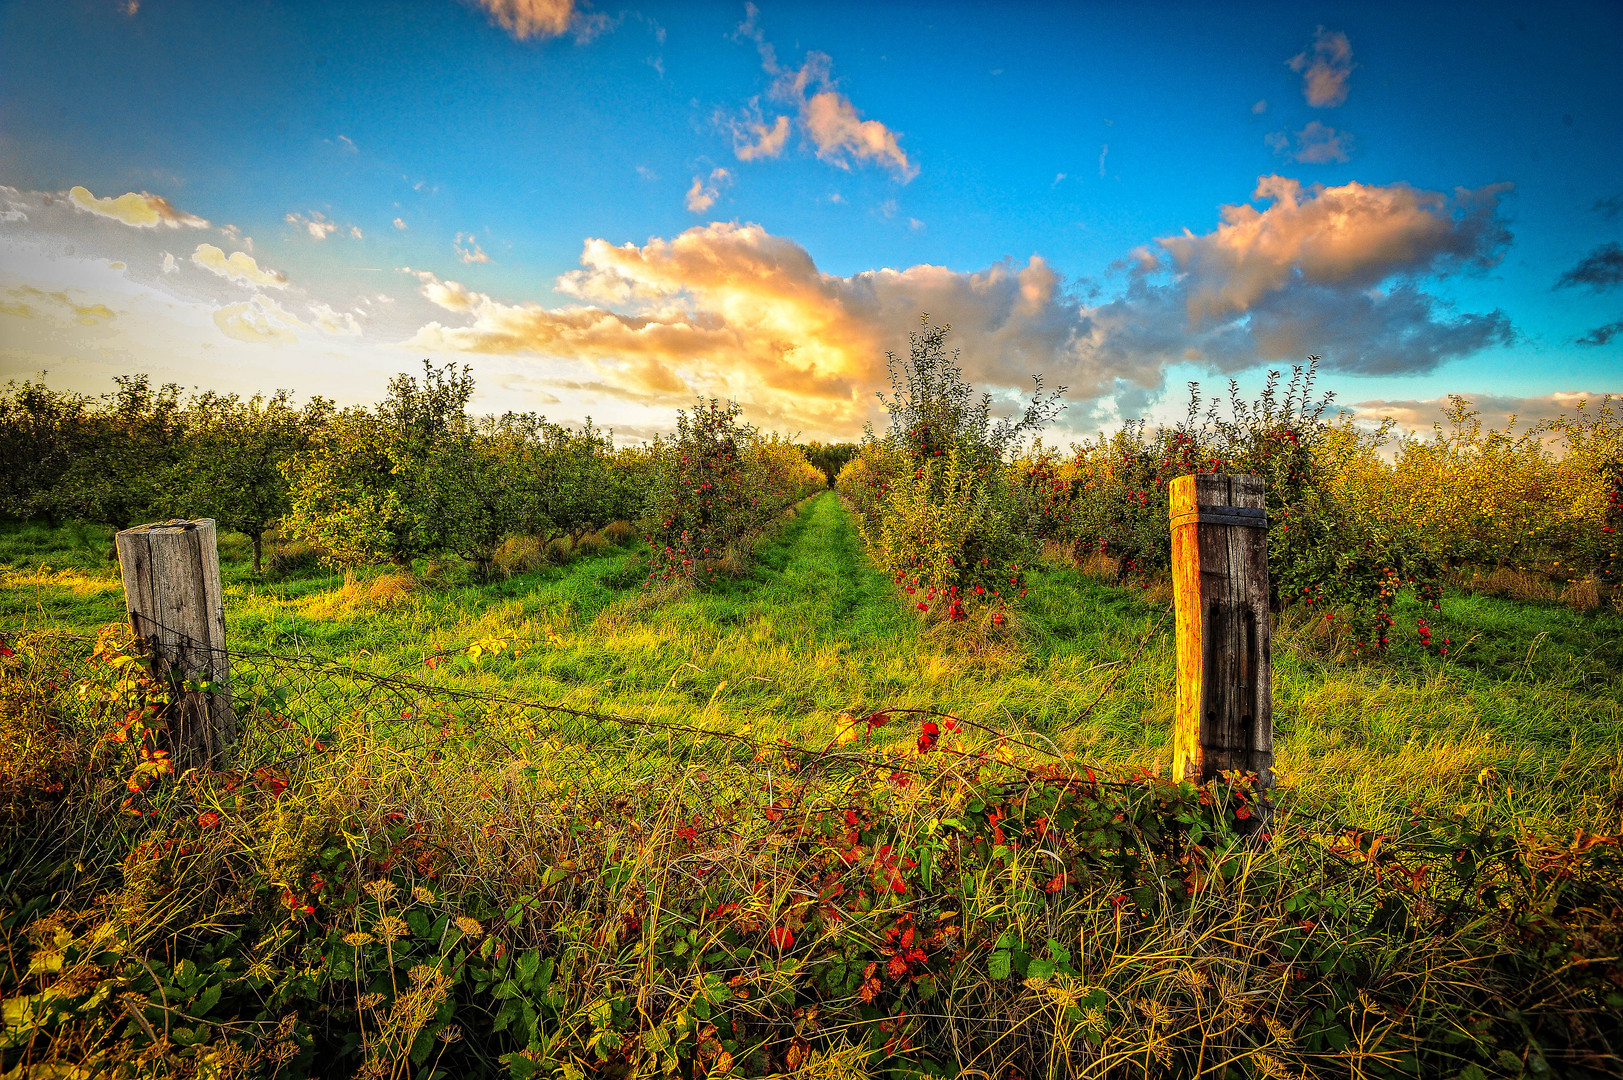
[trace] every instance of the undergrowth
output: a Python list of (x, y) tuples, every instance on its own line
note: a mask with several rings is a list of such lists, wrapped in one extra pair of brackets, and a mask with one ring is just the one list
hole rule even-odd
[(1106, 776), (1068, 754), (943, 713), (882, 710), (841, 718), (822, 744), (752, 739), (705, 719), (662, 727), (593, 713), (565, 746), (548, 714), (420, 687), (411, 707), (395, 711), (381, 681), (354, 707), (310, 716), (288, 695), (240, 689), (243, 740), (231, 769), (172, 777), (141, 738), (167, 694), (111, 631), (90, 660), (75, 637), (35, 634), (4, 659), (4, 879), (0, 883), (4, 1018), (0, 1065), (19, 1076), (1115, 1076), (1579, 1076), (1615, 1073), (1623, 1030), (1623, 859), (1617, 835), (1556, 837), (1520, 831), (1487, 805), (1462, 815), (1414, 814), (1381, 832), (1344, 827), (1284, 790), (1270, 806), (1238, 775), (1200, 790), (1140, 771)]

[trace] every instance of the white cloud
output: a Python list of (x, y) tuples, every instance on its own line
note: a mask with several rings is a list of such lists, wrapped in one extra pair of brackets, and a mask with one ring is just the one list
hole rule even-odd
[(254, 294), (250, 300), (221, 307), (213, 313), (213, 321), (222, 332), (233, 339), (250, 343), (287, 344), (298, 342), (293, 328), (306, 328), (305, 324), (265, 294)]
[(28, 218), (22, 192), (17, 189), (0, 184), (0, 223), (8, 223), (27, 222)]
[(320, 241), (324, 240), (340, 229), (337, 224), (327, 219), (323, 213), (312, 211), (307, 217), (296, 213), (287, 213), (284, 219), (287, 223), (302, 227), (312, 239)]
[(405, 221), (401, 217), (396, 217), (392, 223), (394, 228), (403, 231), (408, 227)]
[(162, 272), (165, 274), (171, 274), (178, 273), (180, 269), (179, 263), (176, 258), (172, 253), (166, 251), (162, 253)]
[[(261, 269), (253, 257), (242, 251), (234, 252), (228, 258), (220, 247), (205, 243), (199, 245), (191, 257), (194, 264), (215, 274), (241, 284), (285, 288), (288, 283), (285, 275), (275, 270)], [(164, 269), (169, 272), (169, 266), (167, 261)]]
[(474, 233), (458, 233), (453, 245), (457, 253), (459, 261), (465, 264), (484, 263), (491, 262), (490, 258), (480, 247), (475, 238)]
[(698, 176), (694, 177), (692, 185), (686, 194), (685, 203), (689, 211), (698, 214), (702, 214), (709, 210), (719, 197), (721, 188), (730, 185), (732, 178), (730, 173), (724, 168), (716, 168), (710, 174), (708, 180)]
[(357, 337), (362, 334), (362, 327), (354, 313), (337, 311), (329, 305), (323, 303), (310, 305), (309, 309), (317, 329), (329, 334)]

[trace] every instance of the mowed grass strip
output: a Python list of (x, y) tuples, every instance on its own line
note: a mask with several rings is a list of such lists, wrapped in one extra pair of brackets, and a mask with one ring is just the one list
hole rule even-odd
[[(311, 654), (433, 683), (702, 726), (761, 739), (821, 744), (837, 734), (839, 717), (884, 708), (938, 708), (1106, 767), (1168, 767), (1175, 661), (1165, 592), (1105, 584), (1059, 564), (1035, 570), (1015, 634), (991, 646), (925, 623), (867, 558), (851, 517), (830, 492), (803, 503), (761, 544), (749, 573), (699, 590), (665, 595), (645, 589), (645, 558), (634, 545), (481, 587), (458, 568), (419, 566), (419, 578), (377, 585), (380, 572), (261, 580), (250, 573), (240, 537), (223, 543), (230, 639), (239, 650)], [(1275, 638), (1277, 765), (1283, 792), (1350, 825), (1381, 827), (1416, 805), (1433, 812), (1480, 807), (1538, 829), (1616, 831), (1623, 797), (1623, 622), (1614, 615), (1581, 615), (1558, 606), (1456, 594), (1444, 598), (1442, 613), (1402, 604), (1389, 655), (1349, 665), (1324, 658), (1299, 626)], [(124, 615), (106, 530), (29, 526), (0, 531), (0, 614), (11, 633), (47, 627), (89, 632)], [(1421, 648), (1412, 626), (1419, 614), (1454, 645), (1447, 660)], [(508, 646), (474, 664), (464, 657), (470, 643), (495, 638)], [(875, 732), (876, 741), (909, 741), (915, 733), (898, 725)], [(430, 669), (424, 658), (444, 654), (448, 661)]]

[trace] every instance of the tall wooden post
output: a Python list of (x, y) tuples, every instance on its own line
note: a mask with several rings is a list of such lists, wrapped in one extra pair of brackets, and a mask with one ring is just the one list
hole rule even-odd
[(1229, 769), (1258, 773), (1262, 787), (1272, 787), (1273, 747), (1267, 525), (1263, 480), (1255, 475), (1199, 474), (1175, 478), (1170, 485), (1172, 558), (1177, 640), (1177, 709), (1174, 727), (1174, 779), (1202, 783)]
[[(236, 719), (232, 702), (215, 522), (207, 518), (143, 525), (117, 533), (116, 542), (131, 628), (151, 649), (155, 676), (176, 688), (167, 718), (170, 756), (177, 769), (222, 767), (236, 735)], [(207, 690), (184, 690), (186, 682), (211, 684)]]

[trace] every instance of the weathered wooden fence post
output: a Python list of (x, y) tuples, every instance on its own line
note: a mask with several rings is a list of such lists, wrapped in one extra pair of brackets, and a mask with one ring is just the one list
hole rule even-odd
[(1262, 787), (1272, 787), (1273, 747), (1267, 524), (1263, 479), (1253, 475), (1199, 474), (1175, 478), (1170, 485), (1170, 518), (1177, 643), (1177, 709), (1174, 727), (1174, 779), (1202, 783), (1229, 769), (1258, 773)]
[[(215, 522), (207, 518), (143, 525), (117, 533), (116, 545), (132, 630), (151, 648), (155, 676), (174, 685), (177, 692), (167, 717), (170, 755), (177, 769), (223, 767), (236, 733), (236, 719), (232, 702)], [(183, 689), (187, 682), (207, 689)]]

